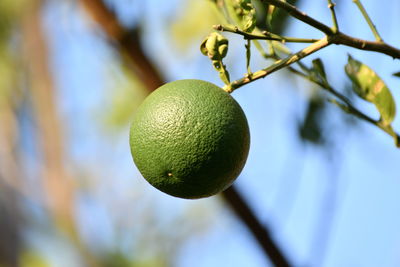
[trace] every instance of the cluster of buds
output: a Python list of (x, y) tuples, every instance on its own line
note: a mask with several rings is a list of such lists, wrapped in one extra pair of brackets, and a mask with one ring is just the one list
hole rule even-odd
[(227, 55), (228, 49), (228, 40), (222, 35), (216, 32), (214, 32), (205, 38), (200, 47), (202, 54), (209, 57), (212, 61), (213, 66), (219, 73), (220, 78), (225, 84), (229, 84), (230, 82), (229, 74), (225, 66), (221, 60)]
[(202, 43), (200, 47), (201, 52), (212, 60), (221, 60), (226, 56), (228, 49), (228, 39), (216, 32), (213, 32), (207, 37), (205, 39)]

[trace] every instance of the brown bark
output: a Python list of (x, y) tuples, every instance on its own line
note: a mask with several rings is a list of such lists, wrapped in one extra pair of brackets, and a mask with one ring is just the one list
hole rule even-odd
[(44, 190), (46, 203), (56, 227), (67, 235), (83, 257), (87, 266), (99, 266), (96, 259), (88, 250), (86, 246), (82, 243), (75, 224), (74, 208), (75, 204), (75, 186), (64, 165), (66, 158), (64, 152), (64, 143), (63, 130), (57, 107), (57, 103), (55, 95), (55, 87), (52, 78), (48, 55), (48, 49), (44, 32), (41, 23), (41, 8), (44, 2), (40, 0), (31, 0), (29, 8), (24, 17), (22, 22), (23, 44), (24, 44), (23, 51), (28, 74), (32, 104), (32, 108), (37, 128), (37, 142), (40, 153), (41, 165), (41, 174)]
[(55, 219), (69, 229), (73, 228), (73, 208), (74, 196), (73, 187), (69, 178), (63, 165), (64, 154), (62, 131), (55, 101), (54, 88), (49, 66), (47, 54), (48, 50), (41, 24), (41, 1), (33, 1), (28, 12), (24, 16), (22, 27), (24, 42), (24, 56), (29, 77), (33, 112), (37, 126), (37, 143), (42, 154), (42, 174), (47, 199), (50, 209), (53, 214)]
[(129, 30), (124, 28), (119, 22), (114, 13), (107, 8), (102, 1), (94, 0), (96, 1), (88, 0), (80, 0), (81, 3), (93, 19), (102, 29), (107, 35), (114, 45), (118, 46), (123, 55), (124, 58), (129, 60), (128, 65), (129, 63), (136, 75), (148, 89), (153, 90), (157, 88), (165, 82), (163, 77), (154, 65), (149, 61), (140, 44), (139, 30), (138, 28)]
[(20, 249), (20, 225), (21, 221), (20, 215), (18, 193), (21, 193), (22, 189), (20, 181), (20, 177), (19, 168), (15, 154), (16, 140), (17, 132), (18, 130), (14, 111), (11, 105), (6, 101), (2, 101), (0, 100), (0, 125), (7, 127), (0, 127), (0, 266), (18, 267), (18, 257)]

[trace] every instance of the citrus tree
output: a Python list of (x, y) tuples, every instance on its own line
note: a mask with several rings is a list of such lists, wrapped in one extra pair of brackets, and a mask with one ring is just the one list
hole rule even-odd
[[(354, 48), (381, 53), (396, 59), (400, 59), (400, 50), (384, 42), (360, 1), (354, 1), (370, 27), (375, 37), (375, 41), (364, 40), (349, 36), (340, 31), (335, 11), (335, 4), (329, 0), (328, 5), (332, 18), (332, 26), (328, 26), (302, 12), (289, 3), (280, 0), (260, 1), (264, 24), (257, 26), (257, 11), (250, 0), (234, 0), (230, 1), (214, 1), (215, 6), (226, 23), (213, 26), (216, 31), (232, 33), (242, 36), (246, 42), (245, 48), (247, 73), (243, 77), (231, 82), (229, 72), (223, 61), (228, 51), (228, 39), (217, 32), (212, 33), (201, 43), (200, 51), (211, 59), (213, 66), (224, 84), (223, 90), (228, 93), (286, 67), (294, 74), (309, 80), (327, 93), (326, 99), (344, 111), (378, 127), (393, 138), (396, 146), (400, 148), (400, 138), (391, 125), (397, 112), (395, 102), (389, 89), (381, 78), (369, 67), (348, 55), (348, 62), (344, 67), (355, 94), (359, 97), (374, 104), (379, 113), (379, 118), (373, 118), (359, 110), (348, 97), (331, 85), (325, 71), (323, 61), (318, 58), (313, 60), (311, 66), (301, 63), (300, 60), (333, 44), (349, 46)], [(248, 137), (242, 134), (242, 128), (246, 133), (248, 126), (241, 122), (242, 127), (236, 127), (234, 121), (243, 121), (242, 115), (236, 115), (233, 110), (224, 111), (228, 97), (216, 99), (201, 80), (175, 82), (154, 93), (146, 102), (147, 106), (141, 109), (131, 129), (131, 147), (136, 163), (143, 174), (155, 186), (174, 195), (190, 197), (209, 196), (210, 194), (201, 191), (218, 193), (231, 184), (225, 181), (232, 181), (232, 174), (226, 171), (219, 175), (219, 169), (224, 168), (233, 172), (236, 179), (240, 172), (248, 152)], [(274, 17), (278, 9), (285, 11), (296, 19), (315, 28), (323, 33), (324, 37), (316, 39), (283, 36), (272, 32), (272, 23), (283, 23)], [(257, 48), (259, 56), (276, 61), (266, 68), (256, 71), (251, 70), (250, 65), (252, 44)], [(284, 45), (289, 42), (312, 44), (296, 52), (292, 52)], [(237, 136), (236, 140), (224, 141), (224, 144), (214, 143), (219, 139), (226, 139), (232, 136)], [(203, 171), (202, 164), (206, 164), (206, 174), (198, 177), (197, 173)], [(184, 140), (190, 139), (197, 140), (192, 144), (181, 141), (182, 135)], [(179, 175), (173, 174), (173, 169), (178, 169), (183, 173)], [(216, 120), (223, 121), (224, 125), (214, 125)], [(191, 98), (184, 94), (187, 90), (193, 94)], [(245, 155), (239, 160), (231, 157)], [(233, 122), (229, 122), (230, 114), (234, 117)], [(188, 186), (180, 188), (180, 182)], [(194, 187), (198, 187), (199, 192), (195, 193)], [(155, 101), (156, 94), (161, 100)], [(207, 134), (203, 129), (211, 129)], [(152, 173), (161, 167), (157, 174)], [(165, 163), (162, 158), (168, 159)], [(197, 149), (202, 151), (194, 153)], [(194, 168), (200, 169), (187, 171)]]
[[(200, 52), (209, 58), (221, 81), (224, 85), (220, 90), (229, 93), (285, 68), (294, 76), (300, 77), (315, 85), (319, 92), (318, 97), (310, 101), (309, 113), (300, 129), (301, 138), (317, 143), (321, 140), (318, 125), (318, 111), (326, 102), (336, 106), (338, 110), (376, 127), (391, 137), (396, 147), (400, 147), (400, 137), (392, 126), (396, 113), (396, 105), (392, 93), (383, 80), (372, 68), (348, 54), (346, 63), (342, 68), (346, 73), (351, 90), (344, 91), (339, 89), (325, 70), (324, 58), (313, 58), (311, 64), (301, 61), (318, 51), (328, 49), (334, 49), (333, 45), (345, 46), (391, 57), (395, 60), (400, 59), (400, 50), (384, 41), (360, 0), (354, 0), (354, 10), (361, 13), (365, 22), (374, 36), (374, 40), (368, 40), (349, 35), (341, 31), (340, 18), (336, 15), (335, 2), (328, 0), (326, 12), (330, 14), (331, 20), (330, 26), (303, 12), (295, 5), (296, 1), (270, 0), (251, 1), (247, 0), (213, 0), (212, 4), (222, 22), (213, 26), (214, 31), (207, 36), (200, 45)], [(144, 177), (153, 185), (162, 191), (174, 196), (186, 198), (206, 197), (225, 190), (239, 174), (245, 160), (229, 159), (233, 156), (246, 157), (248, 145), (243, 146), (241, 142), (248, 143), (248, 136), (241, 133), (248, 127), (242, 123), (242, 115), (233, 115), (240, 126), (236, 128), (236, 123), (229, 122), (232, 111), (223, 116), (227, 121), (230, 131), (215, 123), (225, 111), (225, 100), (217, 100), (204, 88), (204, 82), (199, 80), (186, 81), (182, 80), (162, 86), (146, 100), (136, 116), (131, 129), (131, 149), (134, 160)], [(223, 62), (228, 55), (229, 40), (228, 33), (242, 38), (244, 43), (243, 55), (245, 55), (244, 76), (233, 78), (229, 71), (230, 65)], [(285, 36), (283, 32), (284, 24), (290, 17), (300, 23), (304, 23), (322, 33), (322, 37)], [(290, 264), (273, 244), (267, 252), (278, 267)], [(378, 116), (372, 116), (357, 107), (357, 97), (374, 105)], [(263, 69), (253, 70), (250, 63), (255, 58), (263, 58), (268, 63)], [(293, 52), (289, 47), (289, 43), (304, 44), (303, 48)], [(186, 91), (195, 97), (189, 98), (185, 95), (163, 88), (173, 88), (182, 92)], [(219, 143), (222, 130), (224, 139), (234, 136), (238, 138)], [(216, 110), (205, 103), (214, 103), (218, 104)], [(393, 72), (393, 76), (400, 76), (399, 72)], [(186, 141), (194, 138), (193, 144)], [(206, 134), (203, 129), (212, 130)], [(236, 144), (238, 149), (232, 148)]]
[(160, 1), (116, 0), (1, 0), (0, 5), (0, 266), (117, 266), (191, 266), (399, 266), (398, 254), (400, 214), (398, 210), (400, 181), (398, 173), (399, 120), (395, 117), (399, 71), (399, 50), (398, 33), (400, 2), (396, 0), (373, 1), (361, 0), (185, 0)]
[[(294, 74), (304, 78), (315, 84), (327, 94), (327, 100), (336, 105), (345, 112), (376, 126), (391, 136), (394, 140), (395, 145), (399, 147), (400, 138), (391, 125), (396, 115), (396, 105), (390, 90), (376, 72), (368, 66), (348, 55), (348, 62), (344, 67), (346, 74), (351, 82), (354, 93), (359, 97), (375, 105), (380, 114), (379, 118), (372, 118), (358, 109), (347, 96), (337, 90), (330, 82), (325, 72), (325, 68), (322, 59), (317, 58), (312, 61), (312, 65), (308, 66), (299, 61), (322, 49), (326, 49), (332, 45), (342, 45), (372, 52), (377, 52), (395, 59), (400, 59), (400, 50), (384, 42), (360, 0), (353, 1), (363, 16), (376, 40), (365, 40), (350, 36), (340, 31), (338, 20), (335, 11), (335, 4), (331, 0), (326, 1), (332, 17), (332, 25), (326, 25), (303, 12), (287, 1), (271, 0), (260, 1), (258, 11), (250, 0), (239, 1), (214, 1), (218, 9), (224, 18), (225, 24), (215, 25), (214, 30), (221, 32), (229, 32), (242, 36), (246, 42), (246, 64), (247, 72), (244, 77), (230, 82), (228, 70), (222, 61), (227, 53), (219, 54), (219, 48), (227, 49), (228, 40), (220, 34), (215, 32), (205, 39), (201, 46), (201, 52), (212, 60), (213, 65), (220, 75), (221, 79), (225, 84), (224, 90), (230, 92), (256, 80), (264, 78), (274, 72), (286, 67)], [(282, 24), (282, 17), (276, 19), (278, 11), (285, 12), (296, 19), (301, 23), (305, 23), (323, 33), (324, 37), (317, 39), (282, 36), (273, 32), (274, 24)], [(275, 60), (273, 64), (263, 69), (255, 71), (250, 70), (251, 50), (252, 44), (258, 49), (258, 56)], [(290, 42), (311, 44), (298, 51), (292, 52), (285, 44)], [(263, 12), (262, 18), (266, 21), (260, 25), (257, 20), (260, 15), (256, 12)], [(398, 72), (392, 75), (400, 76)]]

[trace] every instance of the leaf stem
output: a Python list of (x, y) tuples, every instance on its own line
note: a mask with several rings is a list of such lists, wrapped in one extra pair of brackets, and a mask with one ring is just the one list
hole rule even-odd
[(383, 42), (383, 40), (379, 34), (376, 28), (376, 27), (369, 16), (367, 12), (362, 4), (360, 0), (353, 0), (353, 1), (357, 6), (362, 14), (364, 18), (368, 24), (377, 42)]

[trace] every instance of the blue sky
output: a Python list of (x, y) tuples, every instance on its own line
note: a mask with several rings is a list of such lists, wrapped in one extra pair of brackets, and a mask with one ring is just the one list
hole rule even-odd
[[(307, 83), (299, 79), (290, 80), (287, 72), (281, 71), (236, 91), (232, 94), (242, 106), (249, 120), (252, 142), (249, 158), (245, 168), (236, 183), (263, 222), (270, 226), (276, 239), (296, 265), (319, 266), (399, 266), (400, 234), (397, 229), (400, 224), (400, 197), (399, 150), (396, 150), (390, 137), (362, 121), (355, 127), (344, 126), (342, 112), (334, 106), (328, 106), (327, 123), (336, 140), (330, 152), (298, 143), (294, 124), (301, 118), (310, 89)], [(110, 111), (110, 91), (125, 79), (120, 77), (117, 57), (93, 28), (91, 22), (70, 2), (53, 1), (46, 10), (44, 23), (49, 35), (61, 115), (65, 122), (69, 149), (77, 165), (87, 164), (88, 169), (94, 166), (98, 170), (97, 180), (84, 182), (96, 184), (89, 197), (81, 200), (79, 216), (82, 226), (88, 222), (96, 228), (82, 227), (83, 234), (89, 240), (98, 240), (99, 246), (112, 246), (117, 238), (112, 225), (124, 224), (124, 220), (139, 220), (142, 213), (133, 211), (142, 206), (148, 207), (160, 222), (167, 224), (191, 210), (201, 210), (206, 213), (204, 223), (206, 230), (189, 238), (178, 255), (176, 266), (238, 266), (264, 266), (268, 263), (247, 231), (221, 203), (219, 197), (195, 201), (189, 201), (172, 198), (153, 189), (143, 181), (132, 162), (129, 151), (127, 126), (116, 133), (103, 132), (102, 116)], [(171, 50), (165, 24), (181, 1), (168, 2), (152, 0), (142, 3), (146, 21), (145, 48), (170, 80), (189, 78), (203, 79), (222, 85), (207, 58), (198, 53), (181, 59)], [(390, 75), (400, 69), (400, 65), (387, 56), (336, 46), (332, 46), (307, 58), (306, 63), (317, 57), (324, 58), (330, 82), (340, 90), (346, 83), (344, 68), (348, 53), (374, 68), (388, 85), (399, 104), (399, 80)], [(399, 47), (400, 43), (396, 25), (400, 25), (400, 2), (388, 0), (393, 6), (388, 9), (377, 1), (364, 2), (385, 41)], [(351, 1), (340, 1), (338, 8), (339, 23), (344, 32), (363, 38), (374, 38)], [(243, 43), (236, 37), (229, 35), (230, 41), (240, 43), (230, 48), (227, 63), (232, 75), (237, 78), (245, 72)], [(125, 24), (133, 23), (141, 13), (132, 7), (140, 2), (125, 0), (115, 4)], [(300, 7), (310, 15), (330, 24), (329, 13), (324, 0)], [(321, 37), (321, 34), (301, 24), (291, 24), (286, 35), (298, 37), (305, 36)], [(136, 229), (128, 229), (120, 247), (126, 250), (135, 243)], [(367, 113), (376, 115), (372, 106), (361, 101), (355, 102)], [(126, 218), (119, 213), (113, 213), (113, 209), (128, 209), (132, 207), (132, 214)], [(252, 68), (257, 69), (268, 64), (260, 60), (254, 60)], [(144, 223), (131, 224), (143, 231), (150, 231)], [(323, 264), (321, 259), (324, 239), (328, 239)], [(290, 45), (294, 52), (305, 45)], [(399, 118), (393, 126), (400, 130)], [(81, 173), (75, 177), (86, 177)]]

